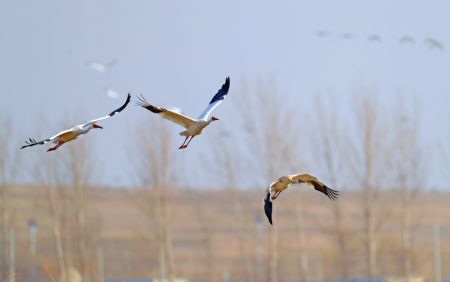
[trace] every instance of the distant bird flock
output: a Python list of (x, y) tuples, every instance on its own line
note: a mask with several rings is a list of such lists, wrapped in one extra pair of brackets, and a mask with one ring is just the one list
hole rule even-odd
[[(229, 92), (230, 86), (230, 78), (227, 77), (224, 83), (211, 100), (203, 112), (196, 118), (192, 118), (182, 114), (178, 110), (172, 109), (167, 109), (150, 104), (142, 94), (136, 98), (136, 105), (146, 109), (185, 128), (186, 129), (179, 134), (186, 137), (181, 145), (178, 149), (186, 149), (194, 137), (201, 134), (204, 129), (213, 122), (219, 120), (216, 116), (212, 116), (212, 112), (221, 104)], [(331, 189), (316, 178), (308, 174), (298, 174), (296, 175), (288, 175), (281, 177), (276, 181), (269, 185), (266, 191), (266, 195), (264, 199), (264, 211), (271, 225), (272, 225), (272, 201), (276, 199), (280, 193), (286, 189), (292, 184), (299, 184), (304, 183), (312, 186), (317, 190), (328, 196), (331, 201), (337, 199), (338, 191)], [(60, 132), (39, 142), (30, 137), (20, 149), (22, 149), (38, 145), (44, 145), (48, 143), (54, 144), (54, 146), (49, 148), (47, 152), (55, 151), (64, 144), (76, 139), (81, 135), (86, 134), (92, 129), (104, 129), (98, 122), (112, 117), (121, 112), (127, 107), (131, 100), (131, 94), (128, 94), (127, 98), (124, 104), (107, 115), (87, 122), (87, 123), (76, 125), (69, 129)], [(107, 90), (108, 95), (114, 98), (118, 98), (118, 93), (112, 90)], [(94, 65), (93, 69), (102, 72), (106, 71), (107, 67), (101, 67), (98, 65)]]
[[(398, 38), (398, 43), (404, 45), (411, 44), (415, 44), (420, 42), (432, 50), (444, 51), (445, 47), (443, 43), (439, 40), (435, 38), (431, 37), (426, 38), (421, 40), (417, 39), (410, 35), (403, 35)], [(374, 33), (361, 37), (369, 43), (379, 43), (383, 42), (383, 36)], [(348, 40), (355, 39), (356, 35), (350, 32), (335, 33), (336, 37), (344, 40)], [(333, 33), (327, 30), (320, 30), (316, 32), (316, 36), (321, 39), (333, 36)]]

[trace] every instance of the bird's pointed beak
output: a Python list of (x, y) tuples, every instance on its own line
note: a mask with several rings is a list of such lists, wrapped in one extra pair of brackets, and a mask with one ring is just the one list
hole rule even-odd
[(93, 128), (95, 129), (96, 128), (103, 129), (103, 127), (96, 124), (93, 124)]
[(213, 116), (212, 119), (214, 121), (219, 120), (219, 119)]

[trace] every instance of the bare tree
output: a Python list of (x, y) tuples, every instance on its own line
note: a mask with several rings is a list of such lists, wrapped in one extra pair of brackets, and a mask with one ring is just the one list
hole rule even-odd
[[(392, 161), (391, 158), (389, 144), (389, 134), (393, 133), (390, 128), (390, 124), (387, 120), (386, 109), (380, 108), (377, 97), (377, 91), (363, 87), (357, 89), (353, 98), (355, 103), (354, 119), (356, 122), (355, 132), (348, 131), (348, 134), (353, 136), (348, 141), (350, 151), (345, 152), (349, 162), (353, 179), (358, 186), (362, 188), (362, 207), (364, 216), (365, 232), (365, 252), (367, 255), (366, 264), (367, 274), (370, 280), (373, 282), (377, 274), (378, 233), (381, 226), (379, 211), (377, 205), (379, 198), (379, 192), (382, 187), (386, 187), (389, 183), (389, 176)], [(387, 210), (385, 206), (383, 212), (386, 214)]]
[(194, 216), (197, 217), (197, 221), (201, 234), (201, 240), (203, 244), (205, 256), (205, 260), (204, 262), (207, 281), (216, 281), (215, 271), (214, 246), (214, 232), (212, 229), (213, 225), (213, 221), (209, 215), (207, 209), (211, 207), (204, 204), (206, 202), (203, 193), (196, 191), (192, 190), (188, 192), (190, 196), (189, 200), (192, 204)]
[(98, 218), (94, 217), (89, 213), (88, 204), (91, 174), (95, 172), (95, 168), (89, 147), (84, 140), (79, 140), (69, 144), (60, 151), (40, 156), (35, 165), (34, 176), (37, 182), (44, 187), (48, 200), (47, 207), (51, 219), (59, 272), (61, 281), (68, 281), (70, 272), (80, 272), (82, 281), (90, 281), (92, 274), (90, 268), (95, 264), (95, 254), (93, 246), (97, 241), (100, 226)]
[(64, 205), (66, 204), (66, 194), (63, 187), (58, 187), (60, 184), (58, 168), (58, 165), (55, 159), (47, 155), (43, 158), (39, 158), (35, 167), (34, 174), (36, 181), (40, 186), (44, 187), (48, 201), (48, 210), (50, 215), (51, 221), (52, 232), (54, 239), (58, 269), (62, 281), (67, 280), (67, 263), (66, 250), (63, 241), (63, 233), (62, 223), (67, 216), (65, 214), (67, 210)]
[[(246, 158), (256, 169), (256, 175), (260, 175), (261, 179), (264, 179), (264, 185), (295, 167), (299, 159), (297, 154), (300, 133), (298, 129), (302, 126), (298, 124), (294, 124), (296, 113), (279, 95), (276, 85), (273, 81), (266, 82), (258, 81), (255, 91), (249, 91), (244, 81), (242, 88), (244, 89), (240, 96), (242, 100), (238, 101), (239, 112), (244, 123), (243, 126), (247, 133), (247, 138), (246, 140), (248, 155), (241, 154), (241, 160)], [(274, 282), (278, 281), (278, 260), (276, 227), (272, 226), (268, 228), (268, 276), (270, 282)]]
[(206, 160), (210, 169), (215, 170), (217, 177), (223, 181), (228, 194), (227, 201), (231, 203), (231, 214), (233, 218), (233, 226), (237, 233), (237, 237), (242, 268), (244, 280), (250, 282), (255, 281), (254, 272), (252, 265), (249, 242), (248, 241), (249, 239), (247, 235), (248, 225), (244, 216), (241, 198), (242, 194), (239, 188), (238, 183), (239, 174), (242, 169), (241, 163), (236, 161), (236, 160), (240, 159), (240, 148), (236, 145), (240, 143), (236, 141), (233, 135), (229, 135), (225, 129), (221, 130), (217, 136), (214, 136), (215, 143), (212, 147), (212, 151), (209, 155), (210, 159)]
[(88, 145), (84, 140), (80, 140), (76, 143), (68, 145), (66, 155), (62, 158), (68, 181), (66, 185), (71, 188), (72, 195), (74, 200), (71, 205), (73, 212), (74, 223), (71, 233), (75, 236), (77, 260), (78, 269), (80, 270), (83, 281), (90, 281), (91, 272), (89, 269), (96, 263), (93, 259), (95, 253), (91, 247), (98, 238), (98, 233), (99, 222), (94, 218), (89, 216), (88, 205), (89, 190), (92, 184), (91, 179), (92, 174), (95, 173), (95, 168)]
[(0, 142), (0, 217), (1, 237), (0, 276), (0, 280), (9, 276), (6, 272), (8, 268), (8, 255), (9, 251), (8, 244), (8, 234), (13, 218), (13, 207), (9, 198), (9, 188), (14, 182), (17, 176), (19, 161), (19, 156), (16, 149), (11, 146), (11, 140), (13, 140), (13, 132), (10, 119), (7, 117), (1, 117), (0, 122)]
[[(145, 205), (140, 205), (142, 210), (146, 215), (154, 224), (157, 243), (158, 263), (158, 275), (161, 280), (168, 279), (173, 282), (175, 275), (174, 263), (172, 251), (172, 243), (170, 221), (170, 205), (171, 192), (177, 183), (177, 174), (175, 173), (176, 157), (173, 150), (171, 134), (165, 122), (161, 121), (154, 122), (152, 121), (146, 125), (150, 124), (150, 130), (146, 133), (140, 130), (139, 137), (139, 147), (137, 153), (138, 162), (136, 164), (140, 181), (145, 188), (139, 192), (140, 199), (145, 201)], [(148, 208), (149, 203), (153, 203), (152, 208)]]
[[(337, 109), (339, 109), (338, 101), (328, 94), (326, 98), (320, 98), (315, 101), (313, 122), (314, 133), (312, 134), (315, 146), (314, 147), (319, 149), (318, 154), (320, 160), (319, 165), (321, 165), (326, 173), (330, 183), (333, 187), (337, 187), (339, 183), (344, 183), (343, 179), (338, 183), (338, 176), (343, 178), (346, 172), (345, 165), (344, 154), (342, 149), (345, 143), (342, 133), (342, 127), (340, 127)], [(335, 235), (338, 248), (341, 271), (341, 276), (345, 281), (349, 281), (350, 277), (350, 264), (349, 257), (348, 236), (350, 232), (343, 221), (343, 213), (341, 201), (336, 201), (332, 206), (332, 212), (334, 219), (334, 225), (332, 231)], [(342, 193), (341, 187), (339, 187), (341, 192)]]
[(427, 174), (424, 166), (427, 162), (419, 141), (420, 114), (417, 101), (408, 107), (408, 105), (401, 96), (396, 105), (394, 115), (394, 123), (396, 128), (394, 139), (396, 149), (396, 153), (394, 161), (397, 173), (396, 178), (401, 191), (400, 222), (401, 243), (402, 253), (401, 253), (403, 273), (408, 282), (411, 278), (413, 268), (412, 264), (411, 219), (411, 208), (412, 202), (417, 195), (418, 190), (424, 183)]

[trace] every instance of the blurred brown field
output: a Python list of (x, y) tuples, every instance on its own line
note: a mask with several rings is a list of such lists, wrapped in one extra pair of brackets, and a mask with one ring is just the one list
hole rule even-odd
[[(199, 191), (171, 189), (169, 222), (172, 230), (173, 261), (176, 266), (176, 276), (199, 281), (220, 281), (226, 272), (232, 281), (248, 281), (247, 274), (257, 281), (266, 277), (267, 269), (268, 229), (274, 230), (278, 237), (278, 273), (280, 281), (300, 281), (336, 280), (340, 278), (339, 259), (331, 207), (333, 203), (304, 187), (298, 187), (290, 196), (282, 195), (274, 204), (274, 226), (270, 226), (264, 216), (262, 207), (263, 189), (240, 191), (239, 201), (242, 205), (242, 223), (236, 222), (230, 209), (231, 202), (223, 199), (230, 197), (230, 191), (204, 189)], [(157, 272), (158, 240), (155, 236), (155, 224), (145, 216), (137, 205), (139, 190), (92, 189), (86, 189), (92, 225), (86, 231), (93, 240), (87, 244), (88, 258), (86, 266), (91, 274), (90, 281), (95, 281), (96, 273), (103, 272), (105, 278), (128, 279), (135, 277), (155, 277)], [(8, 190), (9, 205), (15, 207), (14, 226), (16, 237), (16, 267), (24, 272), (18, 281), (24, 281), (32, 264), (40, 268), (41, 281), (50, 281), (45, 269), (58, 277), (54, 240), (51, 223), (47, 208), (47, 197), (43, 188), (36, 186), (18, 186)], [(441, 225), (442, 266), (450, 265), (450, 194), (445, 192), (426, 192), (416, 199), (412, 205), (413, 227), (413, 247), (411, 251), (415, 273), (429, 279), (433, 279), (433, 225), (436, 220)], [(399, 233), (399, 208), (396, 200), (397, 190), (382, 192), (384, 211), (386, 215), (377, 239), (379, 246), (377, 254), (379, 259), (378, 272), (385, 277), (401, 276), (402, 271), (398, 256), (401, 251)], [(364, 255), (364, 224), (361, 210), (355, 203), (360, 196), (357, 191), (345, 190), (339, 200), (345, 214), (343, 224), (348, 231), (350, 270), (351, 277), (365, 277)], [(39, 226), (36, 255), (31, 257), (27, 221), (34, 218)], [(63, 238), (74, 266), (78, 264), (77, 249), (70, 238)], [(308, 261), (307, 274), (302, 273), (301, 260), (302, 252), (307, 253)], [(306, 244), (302, 250), (300, 244), (300, 228), (304, 229)], [(299, 226), (298, 217), (299, 209), (303, 209), (303, 225)], [(98, 270), (101, 249), (104, 270)], [(444, 275), (450, 275), (450, 269), (444, 267)], [(245, 263), (249, 263), (250, 273), (246, 273)], [(73, 239), (69, 230), (68, 235)]]

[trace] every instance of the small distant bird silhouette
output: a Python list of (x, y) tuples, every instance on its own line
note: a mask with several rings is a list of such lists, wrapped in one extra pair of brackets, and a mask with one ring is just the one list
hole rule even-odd
[(328, 187), (317, 179), (317, 178), (309, 174), (299, 174), (295, 175), (288, 175), (280, 177), (277, 181), (273, 182), (266, 190), (266, 195), (264, 199), (264, 210), (270, 224), (272, 224), (272, 201), (278, 197), (280, 193), (290, 187), (291, 184), (299, 184), (303, 183), (308, 184), (313, 186), (315, 190), (319, 191), (327, 195), (330, 200), (336, 200), (339, 192)]
[[(191, 118), (182, 114), (177, 110), (161, 108), (156, 106), (154, 106), (147, 102), (143, 96), (139, 97), (136, 105), (140, 106), (152, 112), (157, 114), (163, 118), (171, 121), (187, 129), (179, 134), (182, 136), (186, 136), (185, 140), (179, 148), (179, 149), (183, 149), (187, 147), (194, 137), (201, 134), (204, 128), (208, 126), (211, 122), (219, 120), (219, 119), (213, 116), (210, 116), (212, 112), (217, 106), (221, 104), (225, 97), (228, 93), (230, 85), (230, 80), (228, 76), (222, 86), (214, 96), (207, 107), (197, 119)], [(189, 136), (190, 138), (188, 142)]]
[(413, 44), (415, 43), (415, 39), (413, 37), (406, 35), (404, 36), (402, 36), (399, 41), (400, 41), (401, 44), (406, 43)]
[(321, 31), (317, 31), (316, 34), (318, 37), (322, 38), (326, 37), (330, 35), (330, 32), (329, 32), (325, 30), (319, 30)]
[(111, 98), (114, 99), (119, 99), (122, 95), (118, 92), (110, 88), (106, 88), (105, 91), (106, 95)]
[(88, 63), (88, 66), (93, 70), (102, 73), (104, 73), (110, 69), (115, 65), (117, 64), (117, 60), (115, 59), (114, 59), (109, 62), (105, 64), (100, 63), (96, 62), (92, 62)]
[(435, 39), (430, 37), (430, 38), (425, 39), (425, 43), (432, 49), (438, 49), (442, 51), (444, 50), (444, 48), (443, 44)]
[(43, 145), (47, 143), (53, 143), (57, 144), (57, 145), (47, 150), (48, 152), (53, 151), (57, 149), (62, 145), (73, 140), (77, 139), (80, 135), (88, 133), (92, 129), (97, 129), (95, 128), (103, 129), (103, 127), (97, 124), (97, 122), (111, 117), (125, 109), (129, 102), (130, 102), (131, 96), (129, 93), (126, 102), (119, 108), (113, 111), (106, 116), (96, 119), (90, 121), (85, 124), (80, 124), (73, 127), (67, 130), (62, 131), (55, 135), (44, 140), (38, 142), (30, 137), (28, 141), (25, 141), (26, 145), (22, 146), (20, 149), (37, 145)]
[(346, 32), (341, 34), (341, 38), (348, 40), (353, 38), (354, 36), (353, 34), (349, 32)]
[(368, 37), (368, 41), (373, 42), (381, 42), (381, 37), (376, 34), (372, 34)]

